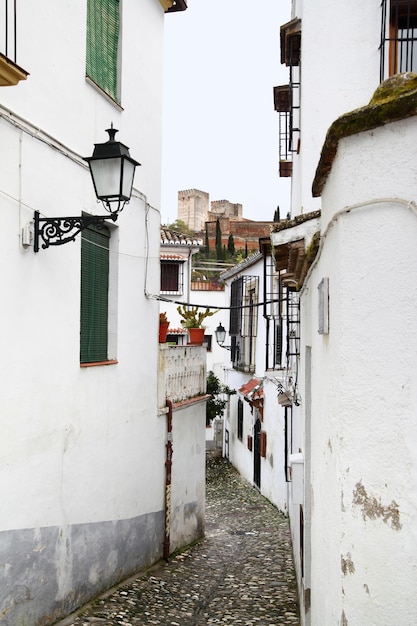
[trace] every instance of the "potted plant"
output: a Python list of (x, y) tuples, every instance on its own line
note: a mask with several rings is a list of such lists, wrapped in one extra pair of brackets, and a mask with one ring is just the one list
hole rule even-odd
[(189, 344), (196, 345), (203, 345), (205, 327), (202, 326), (202, 322), (207, 318), (215, 314), (219, 310), (214, 310), (212, 311), (208, 308), (202, 311), (198, 312), (199, 306), (190, 307), (186, 307), (186, 305), (179, 305), (177, 310), (181, 318), (181, 325), (188, 330), (189, 336)]
[(165, 312), (160, 312), (159, 317), (159, 343), (165, 343), (168, 329), (169, 325), (169, 321), (168, 320)]

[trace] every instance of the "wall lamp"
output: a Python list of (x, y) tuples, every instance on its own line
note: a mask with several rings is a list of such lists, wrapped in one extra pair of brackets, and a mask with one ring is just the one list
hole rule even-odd
[(131, 197), (135, 170), (139, 163), (130, 157), (129, 150), (127, 146), (115, 140), (115, 136), (118, 131), (112, 127), (106, 131), (109, 135), (108, 142), (96, 144), (92, 156), (83, 158), (88, 163), (97, 199), (101, 201), (108, 215), (104, 216), (87, 215), (75, 217), (63, 217), (41, 218), (39, 211), (35, 211), (34, 220), (34, 251), (38, 252), (41, 239), (43, 249), (53, 246), (62, 245), (70, 241), (74, 241), (77, 234), (92, 225), (102, 229), (106, 220), (116, 221), (119, 214)]
[(226, 337), (226, 331), (222, 324), (220, 323), (216, 329), (215, 331), (216, 341), (220, 347), (225, 348), (223, 349), (231, 350), (231, 346), (227, 346), (223, 345)]

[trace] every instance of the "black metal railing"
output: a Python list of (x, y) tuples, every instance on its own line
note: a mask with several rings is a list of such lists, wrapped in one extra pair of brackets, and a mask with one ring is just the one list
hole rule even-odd
[(381, 55), (380, 70), (380, 81), (395, 74), (411, 71), (417, 72), (417, 0), (382, 0), (381, 5), (382, 12), (381, 27), (381, 36), (380, 51)]
[(0, 0), (0, 15), (3, 17), (0, 20), (0, 53), (7, 57), (16, 63), (17, 53), (17, 22), (16, 18), (17, 10), (17, 0)]

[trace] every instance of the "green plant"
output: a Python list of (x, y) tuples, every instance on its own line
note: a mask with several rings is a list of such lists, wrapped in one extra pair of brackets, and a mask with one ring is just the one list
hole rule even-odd
[(169, 324), (169, 322), (166, 315), (166, 312), (160, 312), (159, 316), (159, 320), (160, 324)]
[(181, 305), (177, 307), (177, 310), (182, 319), (181, 320), (181, 325), (185, 328), (202, 328), (202, 323), (206, 318), (211, 316), (218, 312), (218, 310), (209, 311), (211, 310), (207, 307), (204, 311), (198, 312), (199, 307), (197, 306), (187, 308), (186, 305)]
[(217, 416), (222, 417), (227, 403), (226, 399), (219, 397), (220, 394), (226, 394), (227, 396), (234, 395), (237, 391), (230, 389), (227, 385), (223, 385), (211, 370), (208, 374), (206, 382), (206, 392), (211, 396), (206, 405), (206, 426), (210, 425), (211, 421)]

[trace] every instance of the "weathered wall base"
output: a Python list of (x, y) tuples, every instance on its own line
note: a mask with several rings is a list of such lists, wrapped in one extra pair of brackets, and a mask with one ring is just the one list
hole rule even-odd
[(46, 626), (54, 623), (106, 589), (159, 559), (162, 552), (164, 525), (164, 513), (160, 511), (131, 519), (58, 527), (48, 527), (5, 531), (0, 533), (0, 560), (2, 567), (0, 590), (0, 623), (5, 626)]

